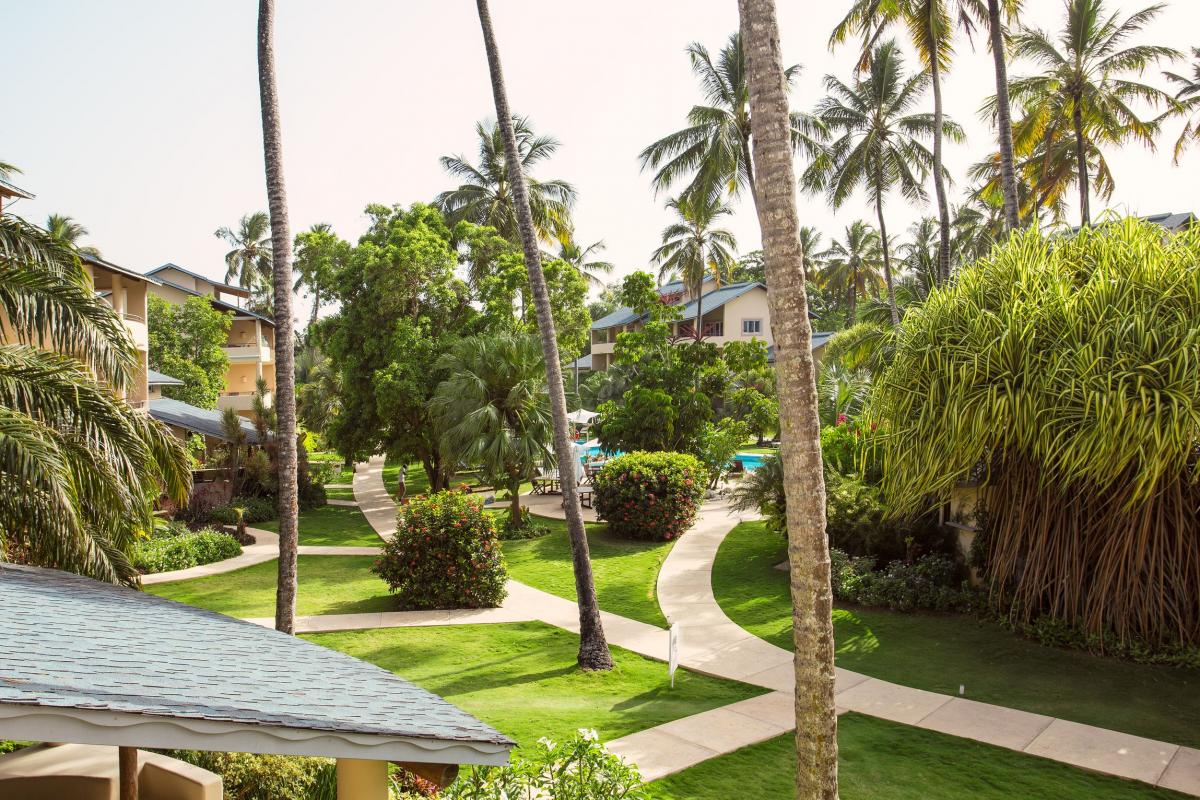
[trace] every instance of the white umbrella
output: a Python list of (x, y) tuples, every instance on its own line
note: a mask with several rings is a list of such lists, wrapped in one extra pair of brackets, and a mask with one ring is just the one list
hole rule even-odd
[(590, 411), (583, 409), (568, 413), (568, 420), (577, 424), (589, 424), (591, 420), (598, 416), (598, 412)]

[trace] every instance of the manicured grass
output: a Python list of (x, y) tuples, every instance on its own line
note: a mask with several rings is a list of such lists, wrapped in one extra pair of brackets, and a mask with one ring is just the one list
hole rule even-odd
[[(845, 800), (1010, 800), (1017, 798), (1068, 800), (1182, 800), (1183, 795), (1131, 781), (1100, 775), (1029, 755), (848, 712), (839, 719), (839, 794)], [(657, 800), (726, 800), (730, 798), (794, 798), (795, 757), (793, 736), (787, 735), (708, 761), (649, 785), (651, 796)]]
[[(588, 524), (589, 545), (599, 605), (604, 610), (664, 628), (668, 624), (658, 605), (656, 591), (657, 575), (674, 542), (644, 542), (621, 539), (611, 535), (605, 524)], [(535, 522), (551, 527), (551, 534), (537, 539), (503, 542), (503, 550), (511, 578), (572, 601), (576, 599), (570, 546), (565, 521), (538, 517)]]
[[(420, 462), (414, 462), (408, 466), (407, 476), (406, 495), (412, 497), (421, 494), (428, 493), (430, 484), (426, 473)], [(394, 497), (397, 491), (400, 466), (389, 459), (385, 461), (382, 477), (389, 494)], [(468, 470), (457, 474), (452, 481), (452, 486), (456, 487), (463, 483), (467, 484), (472, 487), (480, 486), (480, 474), (474, 470)], [(528, 483), (522, 491), (528, 491)]]
[[(394, 609), (394, 602), (381, 578), (369, 570), (375, 559), (369, 556), (300, 556), (298, 560), (299, 585), (296, 611), (301, 616), (386, 611)], [(272, 617), (275, 612), (277, 562), (273, 560), (232, 572), (208, 577), (148, 586), (146, 591), (181, 602), (237, 617)]]
[[(897, 683), (941, 693), (957, 694), (959, 685), (965, 686), (966, 697), (1189, 746), (1200, 747), (1200, 671), (1146, 665), (1093, 656), (1083, 652), (1047, 647), (1007, 632), (996, 624), (961, 615), (903, 614), (876, 609), (840, 607), (834, 613), (838, 666)], [(791, 614), (786, 573), (773, 568), (786, 558), (784, 543), (758, 523), (744, 523), (730, 533), (717, 555), (713, 578), (714, 592), (722, 608), (737, 624), (781, 647), (791, 648)]]
[(353, 488), (329, 488), (328, 485), (325, 489), (327, 498), (330, 499), (355, 500)]
[(674, 689), (670, 689), (665, 665), (615, 647), (611, 649), (616, 666), (611, 672), (583, 672), (576, 667), (578, 636), (541, 623), (504, 624), (368, 630), (306, 636), (309, 640), (379, 665), (447, 699), (527, 746), (544, 736), (560, 742), (580, 728), (595, 728), (604, 741), (756, 695), (761, 689), (679, 670)]
[[(324, 506), (299, 513), (299, 545), (334, 546), (382, 546), (382, 542), (359, 509), (351, 507), (331, 506)], [(278, 532), (278, 521), (270, 521), (251, 526), (274, 532)]]

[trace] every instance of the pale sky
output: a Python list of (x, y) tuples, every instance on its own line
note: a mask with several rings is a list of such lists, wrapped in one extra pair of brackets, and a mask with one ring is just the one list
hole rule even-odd
[[(7, 112), (0, 119), (0, 158), (25, 170), (15, 181), (38, 197), (12, 205), (13, 212), (39, 222), (50, 212), (69, 214), (92, 231), (88, 241), (122, 266), (144, 271), (169, 260), (219, 278), (226, 246), (212, 235), (217, 227), (234, 224), (243, 213), (266, 209), (256, 71), (256, 5), (252, 0), (188, 2), (153, 0), (0, 0)], [(353, 242), (364, 229), (366, 204), (427, 201), (452, 184), (437, 162), (440, 155), (462, 153), (475, 159), (474, 122), (494, 113), (475, 5), (471, 0), (278, 0), (277, 52), (287, 187), (292, 233), (324, 221)], [(620, 273), (645, 267), (668, 216), (636, 157), (648, 143), (683, 126), (688, 108), (701, 99), (683, 48), (697, 40), (715, 52), (737, 25), (735, 0), (605, 0), (494, 0), (492, 9), (513, 109), (562, 142), (558, 155), (535, 174), (574, 182), (580, 196), (575, 216), (580, 242), (604, 239)], [(1131, 147), (1110, 155), (1118, 187), (1110, 206), (1141, 214), (1200, 209), (1195, 189), (1200, 149), (1172, 168), (1169, 150), (1183, 123), (1173, 122), (1154, 153)], [(809, 110), (821, 96), (821, 77), (829, 71), (849, 81), (854, 48), (830, 53), (825, 42), (849, 1), (782, 0), (779, 8), (785, 57), (804, 66), (792, 106)], [(947, 112), (967, 128), (968, 141), (946, 149), (956, 199), (964, 187), (966, 166), (996, 148), (993, 133), (976, 112), (995, 86), (990, 54), (961, 40), (945, 92)], [(1200, 1), (1174, 0), (1140, 40), (1185, 49), (1200, 42)], [(835, 213), (819, 198), (801, 197), (801, 220), (831, 234), (874, 213), (860, 197)], [(1026, 0), (1028, 22), (1056, 30), (1063, 15), (1061, 0)], [(758, 248), (757, 222), (747, 201), (730, 224), (743, 252)], [(889, 232), (898, 233), (928, 210), (895, 198), (889, 208)], [(1123, 16), (1148, 4), (1149, 0), (1109, 0)], [(1156, 69), (1145, 76), (1155, 85), (1166, 85)], [(1015, 63), (1009, 74), (1025, 74), (1031, 67)]]

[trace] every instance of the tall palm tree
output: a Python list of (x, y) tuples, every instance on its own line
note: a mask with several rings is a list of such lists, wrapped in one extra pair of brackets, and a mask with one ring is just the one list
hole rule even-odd
[[(1172, 72), (1164, 72), (1165, 77), (1179, 88), (1174, 98), (1179, 105), (1178, 113), (1188, 113), (1200, 108), (1200, 47), (1192, 47), (1193, 59), (1191, 77)], [(1174, 162), (1177, 166), (1183, 153), (1190, 146), (1200, 140), (1200, 119), (1192, 118), (1186, 124), (1174, 147)]]
[[(516, 179), (506, 161), (503, 132), (500, 123), (477, 122), (476, 129), (478, 140), (478, 164), (472, 164), (462, 156), (445, 156), (440, 159), (443, 168), (453, 177), (463, 182), (455, 189), (443, 192), (436, 197), (434, 203), (446, 216), (449, 223), (453, 224), (461, 220), (493, 227), (505, 239), (517, 245), (522, 244), (515, 195)], [(561, 143), (551, 136), (535, 135), (526, 117), (514, 117), (510, 123), (516, 138), (519, 162), (525, 181), (535, 231), (539, 239), (548, 243), (569, 233), (571, 211), (576, 199), (576, 189), (564, 180), (538, 180), (528, 175), (530, 169), (554, 155)]]
[(877, 293), (888, 284), (881, 271), (883, 264), (883, 248), (880, 233), (862, 220), (854, 222), (845, 229), (844, 241), (833, 240), (830, 247), (820, 255), (824, 265), (821, 272), (821, 283), (837, 296), (846, 298), (848, 311), (847, 319), (851, 321), (855, 320), (857, 300)]
[(741, 30), (745, 45), (753, 129), (753, 158), (759, 179), (760, 201), (758, 211), (766, 266), (768, 294), (774, 335), (782, 440), (780, 455), (783, 469), (794, 642), (797, 797), (837, 800), (837, 719), (834, 703), (834, 650), (829, 552), (825, 528), (825, 492), (820, 443), (820, 419), (799, 232), (790, 120), (787, 113), (787, 93), (774, 0), (739, 0)]
[[(756, 196), (754, 171), (750, 151), (751, 129), (745, 62), (740, 32), (734, 32), (714, 59), (704, 45), (694, 41), (686, 49), (695, 75), (700, 81), (706, 104), (694, 106), (688, 114), (688, 126), (649, 145), (639, 156), (643, 169), (654, 169), (653, 185), (657, 191), (667, 191), (678, 181), (692, 175), (681, 196), (708, 196), (714, 193), (726, 193), (736, 197), (743, 190), (748, 190), (753, 200)], [(811, 117), (802, 113), (792, 113), (792, 145), (811, 154), (820, 149), (813, 135), (819, 127)], [(790, 86), (800, 69), (798, 64), (785, 69), (785, 79)]]
[[(835, 209), (841, 206), (860, 185), (866, 189), (875, 206), (881, 239), (888, 242), (884, 206), (885, 196), (894, 189), (913, 202), (927, 198), (923, 183), (928, 171), (936, 168), (936, 159), (920, 140), (931, 137), (936, 126), (954, 142), (963, 139), (962, 129), (950, 119), (937, 120), (937, 115), (910, 112), (930, 83), (927, 71), (906, 77), (902, 55), (894, 40), (878, 44), (870, 56), (869, 70), (850, 87), (833, 76), (826, 76), (825, 85), (829, 95), (819, 102), (816, 113), (835, 137), (803, 174), (804, 186), (811, 191), (824, 191)], [(883, 248), (884, 273), (894, 325), (899, 325), (899, 312), (894, 299), (894, 280), (888, 248)]]
[(1020, 227), (1019, 201), (1016, 176), (1016, 165), (1013, 140), (1011, 105), (1008, 87), (1007, 64), (1007, 51), (1008, 33), (1006, 22), (1010, 24), (1016, 21), (1020, 13), (1023, 0), (987, 0), (987, 21), (989, 36), (989, 47), (993, 56), (996, 87), (997, 91), (996, 116), (1000, 163), (1000, 184), (1003, 207), (1005, 231), (1010, 232)]
[(585, 247), (579, 244), (574, 238), (574, 234), (571, 232), (559, 242), (559, 252), (555, 257), (567, 263), (593, 287), (601, 287), (605, 284), (601, 275), (610, 275), (616, 267), (611, 262), (600, 260), (594, 256), (607, 247), (603, 240), (599, 240)]
[(1120, 21), (1115, 13), (1107, 16), (1103, 0), (1066, 0), (1067, 19), (1057, 37), (1039, 29), (1025, 27), (1013, 38), (1013, 54), (1045, 67), (1043, 74), (1011, 80), (1009, 87), (1012, 99), (1025, 107), (1028, 119), (1025, 123), (1035, 132), (1069, 122), (1074, 146), (1082, 226), (1091, 225), (1088, 155), (1090, 146), (1117, 145), (1134, 140), (1153, 150), (1161, 119), (1142, 120), (1131, 106), (1131, 101), (1170, 106), (1173, 99), (1163, 90), (1126, 78), (1161, 60), (1180, 57), (1178, 51), (1158, 45), (1126, 46), (1126, 42), (1161, 12), (1163, 5), (1150, 6)]
[(488, 477), (507, 486), (510, 498), (509, 526), (520, 527), (521, 519), (520, 483), (532, 477), (538, 467), (550, 459), (548, 444), (552, 429), (546, 384), (546, 372), (540, 343), (535, 336), (506, 333), (494, 337), (474, 336), (460, 340), (439, 360), (438, 369), (450, 375), (438, 387), (432, 404), (445, 424), (446, 449), (463, 463), (480, 464)]
[(100, 250), (93, 246), (81, 246), (78, 241), (89, 234), (88, 229), (69, 216), (51, 213), (47, 218), (45, 227), (50, 236), (59, 241), (74, 248), (80, 253), (100, 258)]
[(294, 633), (295, 602), (297, 585), (297, 492), (298, 455), (297, 451), (294, 352), (294, 325), (291, 306), (292, 292), (291, 242), (283, 168), (280, 119), (274, 55), (274, 0), (260, 0), (258, 24), (258, 69), (267, 195), (270, 213), (272, 281), (274, 301), (276, 383), (275, 411), (276, 425), (275, 459), (278, 470), (279, 549), (276, 607), (276, 629), (289, 634)]
[(7, 213), (0, 217), (0, 313), (6, 324), (0, 343), (0, 559), (22, 561), (69, 570), (102, 580), (137, 585), (138, 575), (131, 562), (133, 543), (153, 529), (153, 501), (165, 491), (175, 502), (186, 503), (191, 483), (188, 459), (181, 442), (149, 415), (133, 410), (120, 396), (140, 369), (135, 350), (122, 321), (97, 294), (74, 249), (67, 243)]
[(271, 220), (265, 212), (255, 212), (243, 216), (239, 222), (236, 231), (228, 227), (218, 228), (213, 234), (228, 243), (232, 249), (224, 256), (227, 269), (225, 281), (231, 283), (236, 280), (238, 285), (256, 294), (263, 294), (271, 286), (273, 257), (272, 250), (274, 236), (271, 227)]
[[(511, 180), (512, 204), (515, 212), (535, 307), (545, 366), (553, 428), (555, 461), (564, 474), (570, 474), (574, 456), (553, 313), (538, 247), (538, 238), (523, 170), (520, 147), (508, 102), (497, 45), (493, 29), (487, 0), (477, 0), (477, 6), (489, 68), (491, 84), (506, 162), (506, 173)], [(567, 479), (562, 484), (568, 533), (572, 548), (574, 577), (580, 618), (580, 645), (577, 662), (584, 670), (608, 670), (614, 666), (604, 634), (598, 607), (587, 539), (575, 482)]]
[[(1019, 226), (1040, 226), (1047, 223), (1061, 224), (1066, 221), (1067, 196), (1079, 178), (1075, 167), (1074, 146), (1069, 130), (1069, 121), (1053, 121), (1039, 131), (1036, 126), (1039, 120), (1024, 117), (1014, 125)], [(1001, 184), (1001, 159), (998, 152), (968, 168), (968, 179), (977, 185), (970, 192), (973, 198), (992, 206), (1003, 203)], [(1112, 173), (1102, 152), (1093, 144), (1089, 144), (1087, 156), (1093, 191), (1102, 198), (1110, 198), (1115, 188)]]
[(660, 277), (675, 273), (679, 274), (697, 303), (694, 336), (697, 340), (703, 339), (702, 308), (703, 285), (708, 277), (713, 277), (719, 286), (736, 266), (736, 237), (728, 229), (713, 227), (722, 219), (733, 212), (722, 200), (719, 192), (707, 196), (690, 194), (669, 200), (666, 206), (677, 214), (677, 219), (662, 231), (662, 244), (652, 253), (652, 260), (660, 266)]

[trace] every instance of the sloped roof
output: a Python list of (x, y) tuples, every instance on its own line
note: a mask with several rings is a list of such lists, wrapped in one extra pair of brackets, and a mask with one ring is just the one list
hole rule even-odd
[(184, 385), (184, 381), (151, 369), (147, 369), (147, 381), (150, 386), (180, 386)]
[(81, 261), (115, 272), (119, 273), (125, 276), (129, 277), (155, 285), (160, 285), (160, 281), (152, 277), (121, 266), (100, 257), (83, 252), (79, 252), (79, 257)]
[(1168, 212), (1159, 214), (1151, 215), (1141, 218), (1149, 222), (1157, 224), (1171, 231), (1177, 231), (1182, 230), (1197, 222), (1197, 218), (1195, 214), (1191, 212), (1175, 213)]
[(205, 298), (220, 309), (232, 312), (236, 315), (242, 315), (249, 318), (257, 319), (274, 327), (274, 320), (270, 317), (254, 312), (250, 310), (218, 299), (211, 295), (198, 292), (168, 280), (162, 279), (155, 282), (175, 289), (190, 295)]
[(374, 665), (277, 631), (124, 587), (107, 584), (65, 572), (0, 563), (0, 628), (4, 629), (5, 655), (0, 665), (0, 727), (15, 738), (99, 743), (445, 763), (504, 763), (513, 741), (442, 699)]
[[(820, 332), (814, 331), (812, 334), (812, 342), (811, 349), (815, 351), (823, 347), (837, 332)], [(767, 349), (767, 359), (768, 363), (774, 363), (775, 359), (775, 345), (770, 345)]]
[(167, 262), (160, 266), (148, 271), (146, 275), (153, 275), (162, 271), (170, 269), (180, 272), (213, 285), (215, 287), (240, 296), (249, 296), (249, 291), (242, 287), (231, 285), (187, 269), (171, 262)]
[(1, 176), (0, 178), (0, 195), (25, 199), (32, 199), (36, 196), (27, 191), (22, 189)]
[[(756, 282), (746, 282), (728, 285), (705, 293), (701, 298), (703, 308), (705, 312), (716, 309), (756, 287), (766, 288), (763, 284)], [(628, 307), (621, 307), (591, 324), (591, 330), (601, 330), (630, 324), (645, 317), (638, 314)], [(680, 281), (659, 286), (660, 296), (682, 291), (684, 287)], [(696, 315), (696, 300), (685, 304), (681, 302), (674, 305), (683, 307), (682, 316), (685, 320)]]
[(694, 319), (697, 313), (698, 304), (704, 313), (717, 309), (737, 298), (757, 288), (762, 288), (765, 292), (765, 286), (757, 281), (727, 285), (704, 294), (699, 301), (693, 300), (684, 307), (682, 314), (683, 320)]
[(592, 370), (592, 354), (588, 354), (580, 357), (573, 361), (568, 363), (565, 368), (567, 371), (571, 371), (575, 369), (584, 370)]
[[(148, 401), (151, 416), (162, 422), (225, 441), (227, 440), (222, 423), (222, 412), (218, 410), (202, 409), (175, 399), (163, 398)], [(241, 418), (240, 425), (248, 444), (260, 444), (257, 431), (249, 420)]]

